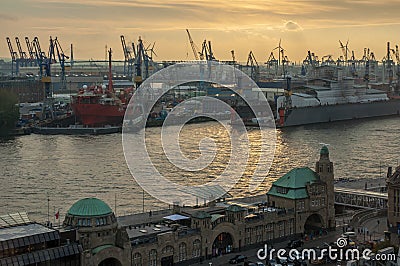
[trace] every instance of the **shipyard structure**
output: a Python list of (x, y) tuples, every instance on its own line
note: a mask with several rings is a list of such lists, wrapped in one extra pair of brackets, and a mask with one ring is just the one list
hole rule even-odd
[(269, 191), (258, 197), (229, 200), (220, 199), (205, 206), (186, 207), (176, 206), (168, 210), (116, 217), (112, 209), (104, 202), (95, 198), (86, 198), (78, 201), (70, 207), (61, 226), (56, 229), (51, 226), (30, 222), (26, 215), (14, 214), (0, 217), (0, 265), (81, 265), (92, 266), (102, 265), (191, 265), (212, 257), (232, 252), (261, 247), (266, 243), (271, 244), (278, 240), (301, 237), (307, 239), (324, 233), (335, 228), (334, 189), (334, 164), (330, 161), (328, 148), (324, 146), (320, 152), (320, 159), (316, 163), (315, 169), (303, 168), (293, 169), (273, 183)]

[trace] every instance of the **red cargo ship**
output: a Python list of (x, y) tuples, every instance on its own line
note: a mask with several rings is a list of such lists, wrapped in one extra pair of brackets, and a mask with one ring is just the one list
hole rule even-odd
[(133, 90), (132, 88), (121, 90), (118, 96), (113, 88), (111, 65), (111, 48), (109, 51), (109, 81), (108, 88), (104, 85), (100, 86), (96, 86), (89, 88), (85, 86), (81, 89), (77, 95), (72, 97), (71, 106), (76, 117), (83, 125), (94, 127), (109, 125), (120, 125), (122, 124), (125, 111)]

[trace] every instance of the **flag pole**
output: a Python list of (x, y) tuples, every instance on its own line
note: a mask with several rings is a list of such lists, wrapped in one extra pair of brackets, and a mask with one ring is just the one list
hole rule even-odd
[(114, 205), (115, 203), (114, 213), (116, 217), (117, 215), (117, 195), (115, 192), (115, 200)]
[(58, 215), (57, 214), (58, 224), (58, 230), (60, 227), (60, 208), (59, 208), (57, 213)]
[(145, 210), (145, 192), (143, 187), (142, 192), (142, 211), (144, 214)]
[(48, 202), (47, 207), (47, 223), (49, 226), (50, 222), (50, 216), (49, 212), (50, 206), (50, 201), (48, 191), (47, 193), (47, 204)]

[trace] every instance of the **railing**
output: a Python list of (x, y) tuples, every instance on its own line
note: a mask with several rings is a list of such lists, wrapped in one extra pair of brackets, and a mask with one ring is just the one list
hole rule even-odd
[(356, 213), (352, 218), (349, 224), (350, 226), (355, 228), (358, 227), (367, 221), (373, 218), (379, 217), (383, 217), (387, 215), (387, 209), (383, 209), (379, 210), (367, 210)]
[(383, 209), (387, 207), (388, 197), (386, 193), (381, 193), (377, 192), (354, 189), (335, 188), (335, 204), (340, 205), (355, 207), (367, 209)]

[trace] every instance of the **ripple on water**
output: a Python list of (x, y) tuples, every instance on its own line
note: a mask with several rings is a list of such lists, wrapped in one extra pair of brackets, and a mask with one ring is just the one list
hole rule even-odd
[[(0, 214), (27, 210), (34, 220), (47, 220), (47, 197), (50, 197), (50, 210), (59, 209), (63, 215), (75, 201), (85, 197), (99, 197), (113, 207), (117, 198), (117, 214), (124, 214), (142, 210), (143, 193), (130, 174), (124, 160), (120, 134), (101, 136), (43, 136), (34, 134), (0, 142), (0, 183), (2, 184), (0, 192)], [(289, 128), (277, 131), (277, 143), (274, 161), (264, 181), (255, 193), (265, 193), (274, 181), (294, 167), (306, 166), (313, 168), (319, 155), (320, 143), (328, 143), (332, 159), (335, 163), (335, 177), (370, 178), (385, 174), (387, 166), (393, 166), (398, 162), (399, 156), (400, 139), (397, 132), (400, 125), (399, 117), (391, 118), (345, 122)], [(149, 148), (153, 161), (159, 165), (159, 170), (173, 180), (198, 184), (211, 180), (224, 170), (227, 161), (226, 156), (230, 154), (230, 141), (225, 131), (215, 123), (190, 124), (181, 133), (180, 144), (189, 151), (198, 151), (198, 138), (193, 138), (193, 132), (202, 132), (218, 139), (215, 144), (222, 149), (218, 152), (215, 162), (205, 169), (195, 173), (183, 171), (171, 165), (162, 152), (157, 139), (160, 129), (152, 128), (148, 133), (153, 142)], [(264, 162), (256, 156), (260, 151), (257, 130), (249, 130), (249, 137), (253, 154), (243, 177), (230, 192), (235, 196), (248, 196), (248, 182), (257, 164)], [(169, 207), (145, 193), (145, 210)]]

